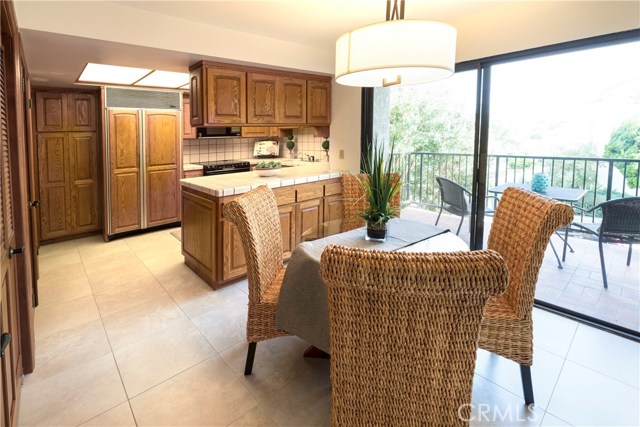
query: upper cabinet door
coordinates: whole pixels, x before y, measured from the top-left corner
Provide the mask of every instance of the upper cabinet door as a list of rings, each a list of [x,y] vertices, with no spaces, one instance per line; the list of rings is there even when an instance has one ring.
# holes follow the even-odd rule
[[[187,95],[183,95],[182,112],[182,139],[192,139],[196,138],[196,130],[191,125],[190,119],[191,115],[191,108],[190,97]]]
[[[308,80],[307,85],[307,124],[329,125],[331,120],[331,82],[327,80]]]
[[[265,74],[248,73],[247,75],[248,97],[247,95],[248,102],[247,109],[248,107],[247,121],[252,124],[265,123],[269,124],[278,122],[277,117],[277,104],[276,100],[277,88],[277,76]]]
[[[288,124],[304,124],[306,121],[306,113],[307,81],[303,79],[284,77],[278,77],[278,116],[276,122]]]
[[[66,97],[64,93],[42,92],[36,92],[36,126],[38,132],[56,132],[65,131],[65,125],[67,118],[67,108]]]
[[[68,130],[70,131],[79,132],[96,131],[96,100],[95,95],[83,93],[71,93],[67,95],[68,103],[67,102],[68,121]]]
[[[203,82],[202,75],[203,67],[198,67],[190,72],[190,94],[189,99],[190,105],[189,118],[191,126],[200,126],[204,125],[204,113],[203,90]]]
[[[235,124],[246,123],[246,73],[243,72],[212,67],[206,67],[207,90],[206,103],[206,120],[207,124]]]

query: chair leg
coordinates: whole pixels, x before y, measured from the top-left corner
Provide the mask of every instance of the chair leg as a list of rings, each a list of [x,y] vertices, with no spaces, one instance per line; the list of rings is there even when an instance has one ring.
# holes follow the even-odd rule
[[[534,398],[530,366],[520,365],[521,377],[522,381],[525,403],[528,406],[534,404]]]
[[[250,342],[249,345],[247,355],[245,368],[244,375],[251,375],[257,343],[255,342]]]
[[[462,215],[459,225],[457,230],[456,235],[459,235],[460,230],[463,222],[464,220],[464,215]]]
[[[436,220],[435,225],[439,225],[438,224],[442,211],[442,205],[441,205],[439,213]]]
[[[606,271],[604,256],[603,247],[603,243],[601,239],[599,241],[599,251],[601,264],[601,268],[603,280],[604,288],[607,289],[608,287]]]
[[[627,266],[630,266],[631,259],[632,253],[632,244],[629,244],[629,247],[627,259]]]

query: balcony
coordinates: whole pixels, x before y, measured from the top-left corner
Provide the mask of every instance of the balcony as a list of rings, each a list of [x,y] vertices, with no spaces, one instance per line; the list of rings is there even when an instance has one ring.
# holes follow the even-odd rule
[[[636,332],[640,332],[640,248],[635,246],[630,266],[626,265],[628,245],[605,244],[604,249],[610,288],[603,289],[597,241],[582,234],[570,235],[569,241],[575,252],[567,252],[566,260],[560,269],[550,245],[547,250],[539,276],[536,293],[537,300],[559,306]],[[634,197],[639,195],[640,159],[514,156],[510,155],[488,155],[487,160],[487,188],[510,182],[523,183],[529,182],[533,173],[544,172],[551,177],[551,186],[587,189],[586,195],[576,206],[586,210],[604,201],[624,197]],[[473,174],[473,156],[469,154],[441,153],[410,153],[395,155],[394,169],[403,175],[402,201],[404,217],[434,224],[440,203],[440,192],[435,180],[436,176],[442,176],[461,184],[471,191]],[[439,224],[456,231],[459,217],[443,213]],[[579,209],[574,220],[582,222],[600,222],[598,211],[587,215]],[[492,217],[488,214],[485,218],[484,245],[490,232]],[[468,217],[460,230],[460,237],[469,242]],[[551,239],[561,255],[563,242],[556,235]],[[495,209],[495,199],[487,198],[486,210]]]

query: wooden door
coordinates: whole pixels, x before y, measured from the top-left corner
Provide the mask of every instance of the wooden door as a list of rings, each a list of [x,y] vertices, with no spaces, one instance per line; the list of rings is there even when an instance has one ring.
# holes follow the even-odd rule
[[[285,259],[290,258],[292,252],[296,245],[296,212],[295,205],[290,205],[286,206],[282,206],[278,208],[280,219],[283,242],[283,255]]]
[[[146,111],[145,116],[145,163],[146,220],[148,227],[180,221],[179,213],[180,193],[179,185],[180,173],[179,167],[180,145],[180,117],[178,111]]]
[[[298,204],[296,219],[298,241],[305,241],[314,240],[323,237],[322,225],[323,221],[323,206],[322,199],[312,199]]]
[[[63,133],[40,133],[37,138],[37,150],[38,154],[40,201],[41,208],[40,217],[41,240],[46,240],[68,235],[71,231],[71,221],[69,208],[70,204],[70,197],[68,183],[69,166],[67,153],[68,149],[67,135]]]
[[[278,122],[277,115],[277,101],[276,97],[277,91],[277,76],[267,74],[247,73],[247,103],[247,122],[252,123],[266,123],[270,124]]]
[[[341,194],[325,197],[324,201],[323,220],[325,226],[324,229],[324,237],[341,232],[342,220],[344,216],[343,200],[343,196]]]
[[[67,115],[68,117],[67,130],[74,132],[87,132],[96,130],[96,98],[94,94],[84,93],[70,93],[66,95],[67,97]]]
[[[96,132],[75,132],[68,134],[69,179],[70,197],[71,225],[71,233],[79,233],[93,231],[99,229],[97,167],[98,169]]]
[[[212,67],[206,67],[206,123],[211,125],[220,124],[229,124],[246,123],[246,72],[228,70]]]
[[[246,260],[244,253],[243,243],[236,226],[232,223],[228,221],[223,221],[223,243],[222,278],[224,281],[243,276],[247,273]]]
[[[190,116],[191,118],[191,106],[190,99],[188,95],[183,95],[182,112],[182,139],[192,139],[196,138],[196,130],[191,125]]]
[[[286,77],[278,77],[278,113],[276,122],[290,124],[304,124],[306,121],[306,108],[307,84],[306,80]]]
[[[204,125],[204,100],[203,87],[202,83],[203,79],[203,67],[198,67],[190,72],[190,93],[189,97],[190,107],[189,116],[191,126],[200,126]]]
[[[314,124],[329,125],[331,120],[331,82],[323,80],[307,80],[307,123]]]
[[[36,127],[38,132],[60,132],[65,130],[65,125],[67,118],[67,99],[65,93],[47,92],[36,92]]]
[[[17,294],[15,262],[15,257],[10,257],[10,250],[15,249],[15,235],[10,153],[9,146],[9,124],[7,106],[7,99],[4,40],[0,52],[0,223],[0,338],[3,352],[0,356],[0,368],[2,380],[0,385],[2,400],[0,404],[3,425],[13,425],[16,419],[19,396],[19,382],[22,375],[22,357],[20,351],[20,337],[17,308]]]
[[[109,180],[110,188],[109,207],[110,225],[107,234],[112,234],[139,229],[141,228],[140,147],[140,111],[128,109],[111,109],[109,113]]]

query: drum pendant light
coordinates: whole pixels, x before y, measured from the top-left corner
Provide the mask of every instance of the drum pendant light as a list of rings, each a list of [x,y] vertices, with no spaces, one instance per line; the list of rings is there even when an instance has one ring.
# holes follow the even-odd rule
[[[398,0],[394,0],[393,8],[391,8],[391,0],[387,0],[387,8],[386,21],[358,28],[343,34],[336,42],[335,76],[337,83],[348,86],[367,87],[376,87],[422,83],[447,78],[454,74],[456,42],[456,29],[448,24],[424,20],[404,20],[404,0],[400,1],[400,7],[398,11]]]

